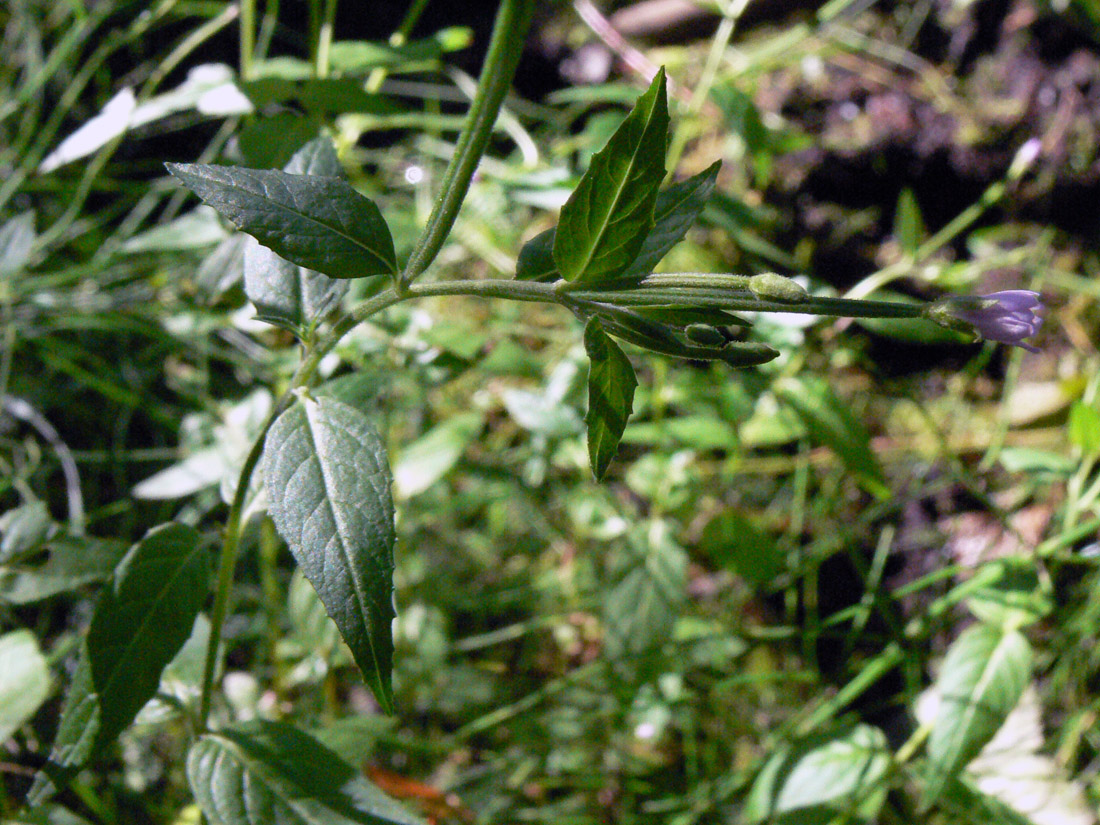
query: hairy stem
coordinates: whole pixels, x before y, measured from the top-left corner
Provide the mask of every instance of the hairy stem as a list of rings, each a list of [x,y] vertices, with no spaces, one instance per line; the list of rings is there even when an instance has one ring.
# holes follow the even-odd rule
[[[490,139],[493,126],[515,73],[532,16],[533,0],[503,0],[498,12],[489,48],[479,81],[477,94],[474,98],[464,127],[442,181],[440,196],[400,278],[400,288],[404,288],[423,272],[432,263],[450,232],[469,187],[473,175]]]

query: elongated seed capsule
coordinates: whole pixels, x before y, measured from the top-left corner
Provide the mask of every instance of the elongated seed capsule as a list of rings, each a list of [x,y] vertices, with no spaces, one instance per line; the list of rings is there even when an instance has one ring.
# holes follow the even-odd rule
[[[806,290],[790,278],[774,273],[763,273],[751,277],[748,284],[750,291],[759,298],[788,303],[801,303],[810,297]]]

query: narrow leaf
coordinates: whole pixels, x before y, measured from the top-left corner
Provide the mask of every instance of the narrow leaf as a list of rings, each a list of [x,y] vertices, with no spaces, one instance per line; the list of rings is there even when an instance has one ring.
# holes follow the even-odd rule
[[[340,178],[330,176],[290,174],[282,171],[249,169],[196,164],[168,164],[167,168],[202,199],[239,227],[281,256],[299,265],[336,278],[356,278],[396,272],[396,259],[392,238],[378,207]]]
[[[174,522],[154,529],[129,551],[99,596],[82,650],[81,659],[67,695],[49,763],[32,787],[32,802],[49,796],[57,777],[83,765],[95,750],[113,741],[127,727],[144,704],[155,694],[162,671],[187,639],[209,589],[209,558],[195,529]]]
[[[278,417],[267,437],[264,454],[265,476],[271,515],[306,577],[310,580],[350,649],[362,673],[384,710],[393,711],[391,680],[393,647],[390,624],[395,615],[392,600],[393,550],[395,539],[394,515],[386,453],[380,437],[362,412],[330,397],[303,398]]]
[[[378,825],[421,825],[422,821],[390,798],[335,753],[309,735],[286,724],[257,720],[203,735],[191,749],[187,762],[188,780],[200,808],[213,825]]]
[[[658,187],[663,179],[669,117],[667,109],[665,74],[662,70],[603,149],[596,153],[576,189],[563,207],[554,243],[553,256],[565,280],[595,282],[611,280],[621,274],[635,258],[653,224],[653,216]]]
[[[671,186],[656,197],[654,215],[654,225],[643,242],[636,258],[619,277],[620,280],[640,279],[652,273],[658,263],[684,236],[700,215],[713,191],[721,163],[717,161],[703,172]]]
[[[936,686],[940,702],[927,748],[930,772],[925,791],[926,804],[935,801],[947,785],[982,749],[992,738],[1019,700],[1030,677],[1032,653],[1027,640],[1017,631],[980,624],[966,629],[951,646],[944,660]]]
[[[899,197],[896,208],[894,222],[894,235],[903,252],[909,255],[915,254],[926,234],[925,228],[919,205],[912,190],[904,187]]]
[[[597,481],[603,478],[617,450],[632,409],[634,393],[637,381],[632,365],[621,349],[604,331],[599,319],[593,317],[587,324],[584,334],[584,345],[590,360],[590,368],[588,380],[589,406],[585,419],[588,431],[588,446],[591,466]]]

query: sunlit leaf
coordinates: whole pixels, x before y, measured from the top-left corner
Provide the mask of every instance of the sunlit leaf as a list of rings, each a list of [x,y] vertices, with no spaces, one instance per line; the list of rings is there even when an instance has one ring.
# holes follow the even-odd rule
[[[378,207],[339,177],[289,174],[285,172],[196,164],[167,164],[169,171],[234,224],[289,261],[335,278],[356,278],[396,272],[396,261],[392,238]]]
[[[353,654],[356,662],[380,704],[389,712],[393,709],[391,678],[393,648],[391,625],[394,614],[392,598],[395,532],[390,473],[383,443],[364,413],[331,397],[314,398],[303,397],[277,419],[267,436],[264,452],[265,480],[272,518],[306,577],[310,580]]]
[[[952,644],[945,658],[935,687],[939,698],[939,705],[928,743],[929,774],[924,794],[927,803],[935,801],[950,779],[958,774],[994,736],[1018,701],[1030,677],[1032,654],[1027,640],[1016,630],[979,624],[966,629]]]
[[[336,754],[309,735],[283,723],[257,720],[203,735],[192,748],[187,759],[187,776],[197,802],[212,825],[411,825],[421,825],[422,821],[391,799]]]
[[[634,260],[653,224],[653,215],[658,189],[664,176],[668,123],[665,74],[662,70],[605,147],[592,158],[591,164],[562,210],[554,242],[553,257],[565,280],[597,282],[616,278]]]

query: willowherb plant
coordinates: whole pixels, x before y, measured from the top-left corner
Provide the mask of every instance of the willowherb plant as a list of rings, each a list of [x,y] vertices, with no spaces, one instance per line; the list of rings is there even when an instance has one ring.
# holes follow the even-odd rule
[[[738,313],[789,313],[868,318],[923,318],[988,339],[1033,349],[1026,341],[1039,331],[1041,305],[1036,292],[1010,291],[977,298],[951,297],[927,305],[813,296],[791,279],[775,274],[653,273],[656,266],[696,220],[715,186],[719,164],[663,190],[669,120],[663,69],[589,167],[561,211],[558,225],[524,245],[513,280],[421,281],[447,238],[511,81],[533,5],[529,0],[503,0],[476,98],[431,215],[406,263],[399,262],[383,212],[342,178],[333,145],[322,137],[302,147],[283,171],[196,164],[169,164],[171,174],[257,242],[246,256],[246,291],[263,319],[295,331],[306,346],[297,372],[243,462],[225,527],[196,729],[199,734],[188,758],[188,776],[197,801],[211,822],[262,821],[246,811],[241,792],[275,818],[281,810],[304,822],[313,808],[326,810],[326,821],[414,822],[312,738],[286,725],[257,722],[216,731],[207,730],[223,628],[252,477],[262,467],[269,512],[306,578],[312,583],[382,709],[392,713],[394,511],[385,446],[367,414],[349,404],[311,392],[320,362],[355,325],[398,303],[429,296],[458,295],[557,304],[584,322],[583,345],[589,360],[587,430],[590,465],[597,480],[607,473],[631,414],[637,378],[620,340],[663,355],[748,367],[768,362],[780,353],[767,344],[742,339],[748,324]],[[69,693],[49,764],[38,777],[31,800],[41,800],[87,762],[93,750],[119,735],[155,691],[161,671],[182,645],[209,592],[207,550],[195,530],[173,522],[152,531],[128,553],[97,605]],[[347,287],[345,281],[362,277],[385,283],[370,297],[321,328]]]

